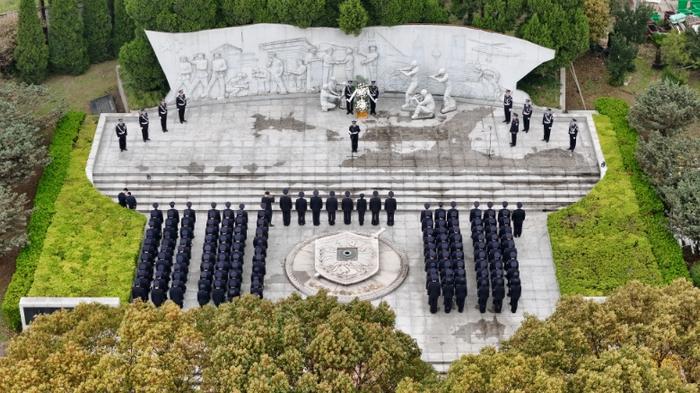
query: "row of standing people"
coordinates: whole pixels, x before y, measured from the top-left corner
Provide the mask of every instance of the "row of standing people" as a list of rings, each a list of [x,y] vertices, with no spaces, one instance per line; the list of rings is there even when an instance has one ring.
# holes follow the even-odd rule
[[[156,306],[160,306],[168,298],[183,308],[184,297],[191,256],[191,249],[194,233],[195,213],[190,204],[185,208],[181,222],[178,210],[174,208],[174,202],[171,202],[164,221],[163,212],[158,209],[158,204],[154,203],[149,217],[149,221],[140,256],[135,280],[132,289],[132,299],[135,300],[139,298],[146,301],[150,295],[151,300]],[[173,256],[177,244],[177,254],[173,265]],[[178,222],[180,227],[178,244]]]
[[[511,135],[510,147],[514,147],[517,143],[517,135],[520,131],[520,121],[517,113],[513,113],[513,101],[510,89],[506,90],[503,101],[504,115],[504,123],[510,123],[509,131]],[[549,143],[552,128],[554,120],[554,116],[551,109],[547,108],[544,113],[542,118],[543,132],[543,137],[542,141]],[[530,121],[533,111],[532,105],[530,99],[526,99],[522,112],[523,126],[523,132],[528,134],[530,127]],[[575,118],[571,118],[568,129],[569,141],[569,150],[574,151],[579,131],[579,127]]]
[[[425,209],[421,213],[421,228],[423,233],[424,255],[426,278],[426,289],[428,297],[428,302],[431,313],[436,313],[439,295],[443,296],[444,312],[450,313],[455,302],[459,312],[463,312],[467,295],[467,288],[463,244],[459,222],[459,212],[456,206],[456,202],[452,202],[450,210],[445,210],[441,202],[433,214],[429,204],[425,204]]]
[[[279,206],[283,216],[283,224],[288,227],[291,222],[291,213],[293,209],[297,212],[297,219],[298,225],[306,225],[306,212],[311,209],[313,226],[320,226],[320,216],[324,206],[327,213],[329,225],[335,225],[337,211],[341,209],[343,216],[343,223],[349,226],[352,222],[352,211],[357,211],[359,224],[364,225],[365,214],[368,209],[371,213],[371,224],[375,226],[380,224],[380,214],[383,204],[388,226],[394,226],[394,216],[397,209],[397,203],[393,191],[389,191],[388,196],[383,203],[377,191],[373,191],[372,197],[367,202],[365,195],[361,193],[356,201],[352,199],[350,191],[346,191],[340,201],[332,190],[324,201],[316,189],[311,198],[307,200],[304,192],[299,192],[297,199],[293,201],[288,189],[284,189],[279,201]],[[265,210],[269,211],[270,219],[272,216],[272,206],[275,200],[267,191],[261,201]]]
[[[511,312],[516,312],[521,292],[519,264],[517,257],[517,250],[511,225],[512,215],[507,203],[503,202],[503,208],[497,212],[489,207],[483,214],[479,206],[479,202],[474,202],[474,208],[470,210],[470,217],[477,286],[477,296],[480,313],[485,313],[488,299],[490,294],[493,299],[494,312],[500,313],[506,293],[506,278],[508,282],[508,294],[510,298]],[[522,206],[519,202],[519,210]]]

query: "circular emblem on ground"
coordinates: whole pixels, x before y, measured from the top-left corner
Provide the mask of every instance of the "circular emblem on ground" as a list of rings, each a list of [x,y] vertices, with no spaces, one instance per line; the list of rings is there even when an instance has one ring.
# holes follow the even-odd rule
[[[408,266],[405,256],[390,242],[381,238],[378,233],[364,233],[345,231],[318,236],[300,243],[290,252],[285,261],[285,270],[289,279],[298,290],[307,295],[313,295],[323,288],[341,301],[349,301],[355,298],[366,300],[376,299],[391,292],[403,282],[408,272]]]

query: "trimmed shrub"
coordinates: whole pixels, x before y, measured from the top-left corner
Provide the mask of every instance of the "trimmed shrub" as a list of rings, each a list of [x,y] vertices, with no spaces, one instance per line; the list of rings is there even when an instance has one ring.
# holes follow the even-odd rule
[[[341,30],[347,34],[359,35],[363,27],[367,26],[368,16],[367,12],[364,8],[359,0],[345,0],[340,6],[340,15],[338,19],[338,24]]]
[[[86,44],[84,37],[84,29],[83,22],[78,5],[77,0],[53,0],[50,10],[49,41],[49,61],[52,69],[56,72],[77,75],[83,73],[89,66],[89,61]]]
[[[608,98],[601,98],[595,101],[596,110],[609,117],[614,128],[618,146],[622,155],[625,172],[630,173],[630,177],[639,207],[639,216],[643,222],[645,231],[665,283],[669,282],[678,277],[688,277],[688,270],[683,258],[682,251],[670,230],[668,220],[664,213],[664,206],[655,189],[649,182],[636,160],[635,153],[637,149],[638,133],[628,125],[627,118],[629,107],[623,100]]]
[[[0,17],[0,73],[6,74],[10,72],[14,65],[15,61],[14,53],[17,45],[17,35],[19,18],[16,13],[8,13]]]
[[[112,23],[107,2],[107,0],[91,0],[89,1],[83,1],[84,36],[86,41],[88,57],[92,63],[98,63],[106,60],[112,57],[112,44],[111,40],[112,30]]]
[[[17,46],[14,52],[17,70],[21,79],[27,83],[38,84],[46,78],[48,65],[49,53],[45,38],[34,0],[22,0],[20,5],[19,14],[19,21],[17,37]]]
[[[559,285],[562,294],[579,294],[593,296],[606,295],[631,280],[637,280],[656,285],[663,281],[650,242],[647,237],[631,180],[624,167],[622,155],[617,145],[614,126],[607,116],[594,116],[598,134],[608,168],[606,175],[582,200],[550,215],[548,219],[548,226]]]
[[[48,229],[42,252],[38,262],[32,286],[29,292],[29,296],[118,296],[122,302],[128,302],[136,262],[146,220],[142,214],[123,208],[96,190],[85,176],[85,164],[89,155],[95,130],[95,119],[89,118],[81,129],[71,157],[65,181],[56,201],[58,208]]]
[[[18,306],[20,298],[27,295],[32,285],[35,271],[43,246],[47,231],[55,212],[55,202],[63,184],[68,168],[73,141],[86,114],[77,112],[69,112],[58,122],[49,151],[51,162],[44,170],[37,188],[31,217],[27,229],[28,245],[21,250],[16,260],[16,270],[8,287],[2,303],[2,315],[9,325],[16,329],[20,328],[21,324]]]
[[[28,200],[24,194],[17,194],[5,186],[0,183],[0,257],[8,252],[26,244],[26,234],[23,230],[25,226],[26,220],[30,212],[26,207]]]
[[[695,287],[700,287],[700,262],[696,262],[690,269],[690,276],[693,283]]]
[[[114,55],[118,56],[121,48],[124,44],[130,41],[134,38],[134,23],[130,16],[127,13],[124,4],[124,0],[114,0],[114,15],[112,35],[112,44]]]
[[[654,83],[638,97],[629,112],[629,123],[643,134],[656,131],[667,137],[672,136],[683,130],[699,118],[700,106],[700,94],[694,89],[686,85],[681,85],[668,81]]]

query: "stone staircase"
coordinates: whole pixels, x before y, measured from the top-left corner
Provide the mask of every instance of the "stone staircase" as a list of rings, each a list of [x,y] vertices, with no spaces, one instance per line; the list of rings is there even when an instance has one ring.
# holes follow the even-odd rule
[[[154,201],[164,206],[171,200],[181,209],[187,201],[192,202],[194,210],[207,210],[211,202],[222,204],[227,200],[236,205],[244,202],[249,209],[256,209],[264,191],[269,190],[278,198],[284,188],[290,188],[290,194],[294,199],[299,191],[304,191],[308,199],[315,188],[325,197],[331,189],[340,197],[348,189],[356,199],[363,192],[368,199],[375,188],[384,199],[389,189],[394,191],[402,211],[421,211],[424,203],[448,202],[454,200],[463,208],[471,205],[476,199],[484,203],[490,200],[499,205],[501,201],[523,202],[528,210],[538,210],[549,211],[559,209],[577,201],[589,192],[599,179],[600,173],[576,171],[548,175],[532,173],[514,168],[509,172],[449,171],[391,170],[360,174],[356,171],[339,171],[335,173],[290,175],[286,173],[213,173],[191,174],[164,171],[140,174],[115,172],[93,174],[93,181],[98,190],[115,198],[122,188],[127,187],[137,197],[139,209],[146,212]]]

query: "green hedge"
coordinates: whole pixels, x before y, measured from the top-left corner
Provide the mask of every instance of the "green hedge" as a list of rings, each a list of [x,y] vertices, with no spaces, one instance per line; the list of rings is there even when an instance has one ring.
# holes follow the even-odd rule
[[[81,130],[72,155],[66,179],[56,202],[61,208],[57,210],[47,234],[34,277],[34,282],[29,292],[29,296],[109,296],[118,297],[124,302],[128,301],[130,289],[146,218],[141,214],[121,207],[95,189],[85,176],[85,164],[88,158],[95,130],[94,119],[88,118]]]
[[[627,120],[628,106],[623,100],[608,98],[602,98],[595,101],[596,108],[600,113],[609,117],[614,129],[620,151],[622,155],[624,168],[630,175],[631,181],[640,209],[640,217],[643,223],[645,232],[657,261],[664,283],[669,283],[679,277],[689,278],[688,268],[683,258],[682,250],[669,229],[668,221],[664,213],[664,206],[654,187],[648,180],[636,161],[636,152],[638,136],[636,131],[629,126]]]
[[[49,148],[49,155],[52,161],[44,170],[36,192],[32,214],[27,228],[29,244],[23,248],[16,259],[16,270],[5,294],[1,309],[2,314],[8,324],[16,329],[20,327],[21,323],[18,306],[20,297],[26,296],[32,285],[36,268],[44,243],[48,227],[51,223],[55,213],[55,203],[60,191],[68,169],[72,146],[85,115],[79,112],[69,112],[57,123],[52,142]]]
[[[647,283],[658,284],[663,281],[650,243],[645,232],[645,223],[641,216],[631,178],[625,170],[621,152],[618,148],[613,124],[607,116],[595,115],[594,119],[608,168],[606,175],[582,200],[548,216],[548,226],[561,294],[579,294],[591,296],[605,295],[627,282],[635,279]]]

